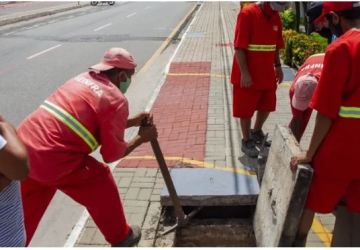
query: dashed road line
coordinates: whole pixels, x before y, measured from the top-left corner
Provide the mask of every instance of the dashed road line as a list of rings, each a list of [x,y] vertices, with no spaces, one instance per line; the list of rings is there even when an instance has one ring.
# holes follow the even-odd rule
[[[107,27],[112,25],[112,23],[107,23],[109,24],[106,24],[95,29],[94,28],[94,32],[96,32]]]
[[[113,23],[108,23],[95,29],[94,30],[95,32],[106,28],[107,27],[111,26],[112,24]]]
[[[41,55],[53,50],[57,48],[62,46],[62,44],[59,44],[54,46],[50,48],[49,48],[37,53],[30,56],[26,58],[26,59],[30,60]]]
[[[132,13],[126,16],[126,18],[129,18],[137,14],[135,11],[134,13]]]
[[[18,31],[14,31],[6,33],[3,35],[6,36],[16,33]]]

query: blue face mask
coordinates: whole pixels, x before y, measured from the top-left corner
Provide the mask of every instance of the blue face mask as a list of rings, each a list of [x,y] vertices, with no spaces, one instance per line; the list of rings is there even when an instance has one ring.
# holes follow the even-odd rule
[[[131,83],[131,78],[127,77],[127,80],[125,81],[121,81],[119,85],[119,88],[122,93],[125,94]]]

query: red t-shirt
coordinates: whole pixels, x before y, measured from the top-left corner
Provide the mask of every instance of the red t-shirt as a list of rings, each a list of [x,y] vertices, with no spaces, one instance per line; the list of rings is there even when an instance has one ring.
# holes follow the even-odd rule
[[[320,79],[321,73],[323,68],[323,64],[325,53],[320,53],[322,54],[315,54],[307,58],[306,60],[301,66],[298,70],[296,75],[290,87],[290,92],[294,92],[295,84],[298,78],[305,75],[310,74],[314,76],[318,79]]]
[[[129,113],[128,108],[128,103],[125,97],[116,86],[112,84],[108,78],[104,75],[93,72],[86,72],[75,77],[66,82],[46,99],[65,110],[78,120],[96,139],[100,146],[100,152],[105,162],[112,162],[122,157],[126,151],[127,145],[124,139],[124,134]],[[91,152],[90,147],[76,134],[62,122],[60,121],[47,111],[42,108],[38,108],[23,121],[18,129],[18,134],[25,144],[29,153],[30,169],[30,177],[38,181],[49,182],[55,181],[77,169],[84,166],[88,156]]]
[[[276,52],[274,48],[279,49],[283,48],[284,44],[282,36],[282,25],[279,14],[269,9],[268,3],[265,3],[264,13],[259,5],[254,3],[242,8],[238,16],[235,30],[234,43],[235,49],[245,49],[248,69],[253,81],[252,89],[259,90],[273,89],[276,88],[276,79],[274,67]],[[231,78],[231,82],[234,84],[240,84],[241,74],[236,57],[234,56]],[[275,47],[270,51],[256,51],[251,47],[255,45],[265,45],[268,49],[270,45]]]
[[[356,157],[359,153],[360,131],[360,119],[354,118],[344,118],[339,116],[340,106],[360,108],[360,76],[359,72],[360,66],[360,29],[353,29],[348,31],[330,45],[327,49],[324,60],[324,67],[318,85],[311,102],[309,106],[316,110],[323,115],[332,119],[333,123],[323,142],[317,152],[315,163],[319,163],[316,167],[317,171],[325,175],[332,177],[360,178],[360,167],[358,166]]]

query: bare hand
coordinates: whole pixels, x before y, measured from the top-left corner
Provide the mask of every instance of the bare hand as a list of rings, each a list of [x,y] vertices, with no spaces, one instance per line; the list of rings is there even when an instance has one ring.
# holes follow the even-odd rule
[[[0,173],[0,191],[1,191],[11,183],[11,180],[6,177]]]
[[[281,84],[283,80],[283,74],[282,67],[278,66],[280,67],[276,67],[275,70],[276,77],[278,85],[279,84]]]
[[[243,73],[245,74],[241,74],[241,78],[240,85],[242,88],[248,88],[253,84],[251,76],[249,73]]]
[[[309,163],[313,160],[311,158],[307,156],[306,152],[305,152],[291,158],[290,164],[290,168],[294,173],[297,170],[298,164],[304,164]]]
[[[143,125],[149,126],[153,125],[153,115],[147,112],[141,112],[132,118],[134,123],[133,123],[134,125],[132,126],[145,126]]]
[[[152,125],[150,126],[143,127],[142,125],[139,129],[138,135],[140,136],[141,140],[143,143],[148,142],[152,140],[157,138],[158,136],[158,134],[157,129],[155,125]]]

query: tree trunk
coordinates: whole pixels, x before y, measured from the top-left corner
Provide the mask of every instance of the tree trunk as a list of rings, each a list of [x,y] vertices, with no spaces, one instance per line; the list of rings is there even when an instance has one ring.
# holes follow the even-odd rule
[[[298,33],[300,30],[300,2],[295,2],[295,28]]]

